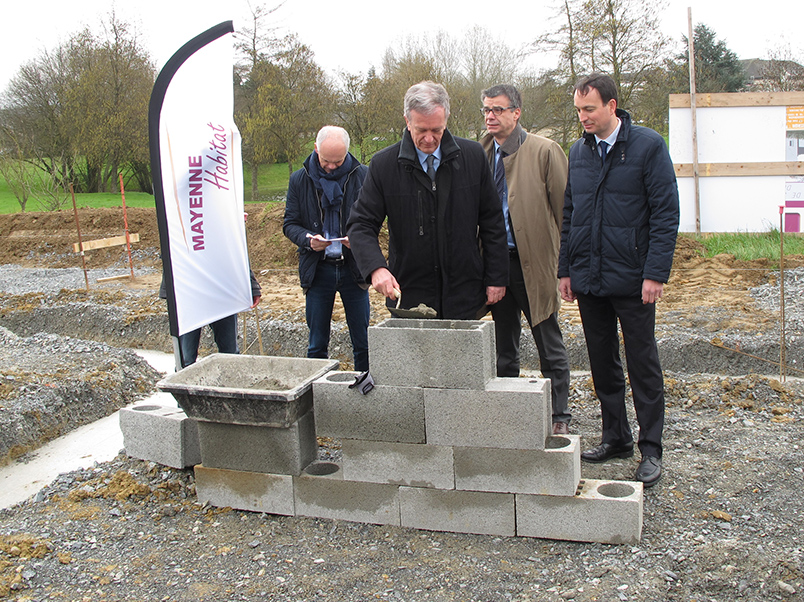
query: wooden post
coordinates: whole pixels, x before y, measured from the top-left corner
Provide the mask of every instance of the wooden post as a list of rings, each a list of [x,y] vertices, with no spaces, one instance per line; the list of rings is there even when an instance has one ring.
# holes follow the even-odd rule
[[[243,330],[242,338],[243,336],[243,342],[242,349],[244,350],[239,353],[247,353],[248,349],[247,342],[247,315],[244,311],[240,314],[243,318],[242,324]]]
[[[73,186],[70,182],[70,192],[74,209],[74,213],[79,243],[79,249],[82,260],[82,265],[85,278],[86,289],[88,292],[90,288],[89,285],[85,257],[81,235],[79,220]]]
[[[253,311],[256,319],[257,331],[257,336],[258,338],[260,355],[265,355],[261,333],[261,327],[259,317],[258,306],[254,306]]]
[[[697,235],[701,233],[700,214],[700,188],[698,158],[697,123],[697,115],[696,110],[697,106],[696,91],[695,66],[694,41],[694,35],[691,12],[691,7],[688,7],[688,43],[689,65],[690,93],[692,128],[693,166],[693,174],[695,197],[694,203],[696,231]]]
[[[118,174],[119,178],[120,188],[122,200],[122,204],[126,244],[130,268],[130,276],[132,280],[134,278],[133,263],[131,254],[130,239],[127,218],[127,211],[122,174]]]
[[[781,324],[780,335],[780,381],[785,383],[786,377],[786,346],[785,315],[784,271],[784,248],[783,244],[784,230],[784,206],[779,206],[780,222],[780,277],[780,319]]]

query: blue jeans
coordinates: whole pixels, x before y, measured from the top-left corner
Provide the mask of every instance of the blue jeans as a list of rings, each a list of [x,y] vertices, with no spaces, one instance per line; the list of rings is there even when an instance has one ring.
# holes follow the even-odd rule
[[[309,330],[308,358],[327,358],[333,309],[336,292],[339,293],[344,307],[352,345],[355,370],[361,372],[369,370],[368,344],[367,329],[369,324],[370,310],[368,291],[360,287],[355,280],[349,267],[345,262],[337,264],[322,261],[317,264],[314,280],[306,295],[306,319]]]
[[[237,313],[214,322],[209,325],[212,330],[217,348],[220,353],[239,354],[237,342]],[[182,358],[182,367],[185,367],[196,362],[201,334],[201,328],[179,336],[179,342]]]

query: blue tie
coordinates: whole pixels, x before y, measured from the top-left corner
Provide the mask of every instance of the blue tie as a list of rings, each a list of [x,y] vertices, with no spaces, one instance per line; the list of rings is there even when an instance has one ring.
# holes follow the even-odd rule
[[[501,200],[505,200],[506,185],[505,176],[505,172],[503,160],[503,153],[498,146],[497,153],[497,157],[495,165],[495,169],[494,178],[496,187]]]
[[[434,183],[436,174],[434,167],[434,163],[435,157],[431,154],[426,157],[427,169],[427,174]]]
[[[607,151],[609,144],[605,141],[600,141],[599,145],[600,147],[601,153],[601,157],[605,162],[605,156],[606,158]]]

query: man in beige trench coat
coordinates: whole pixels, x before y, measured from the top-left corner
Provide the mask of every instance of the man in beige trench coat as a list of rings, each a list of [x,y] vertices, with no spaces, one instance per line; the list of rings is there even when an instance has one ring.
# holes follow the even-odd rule
[[[557,267],[563,211],[564,194],[567,178],[567,158],[560,146],[547,138],[528,133],[520,127],[521,95],[515,87],[503,83],[483,91],[481,95],[487,133],[481,142],[488,156],[502,202],[508,237],[510,267],[509,284],[504,299],[490,307],[495,324],[497,348],[497,375],[501,377],[519,377],[520,366],[521,312],[525,315],[539,352],[541,373],[551,381],[553,434],[567,434],[571,416],[568,412],[569,363],[557,317],[561,301],[558,289]]]

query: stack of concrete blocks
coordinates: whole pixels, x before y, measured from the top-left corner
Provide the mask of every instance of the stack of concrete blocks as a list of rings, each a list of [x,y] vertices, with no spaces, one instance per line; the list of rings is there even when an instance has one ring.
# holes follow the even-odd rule
[[[580,442],[578,436],[551,436],[550,381],[530,378],[508,379],[495,377],[495,341],[492,321],[388,320],[369,329],[369,350],[375,387],[366,396],[349,387],[357,373],[332,371],[312,382],[316,435],[341,440],[342,463],[313,462],[302,470],[275,471],[249,468],[245,464],[210,467],[202,446],[203,465],[195,467],[198,499],[216,505],[277,514],[307,516],[442,531],[613,543],[634,543],[640,540],[642,524],[642,484],[633,482],[582,480],[580,473]]]

